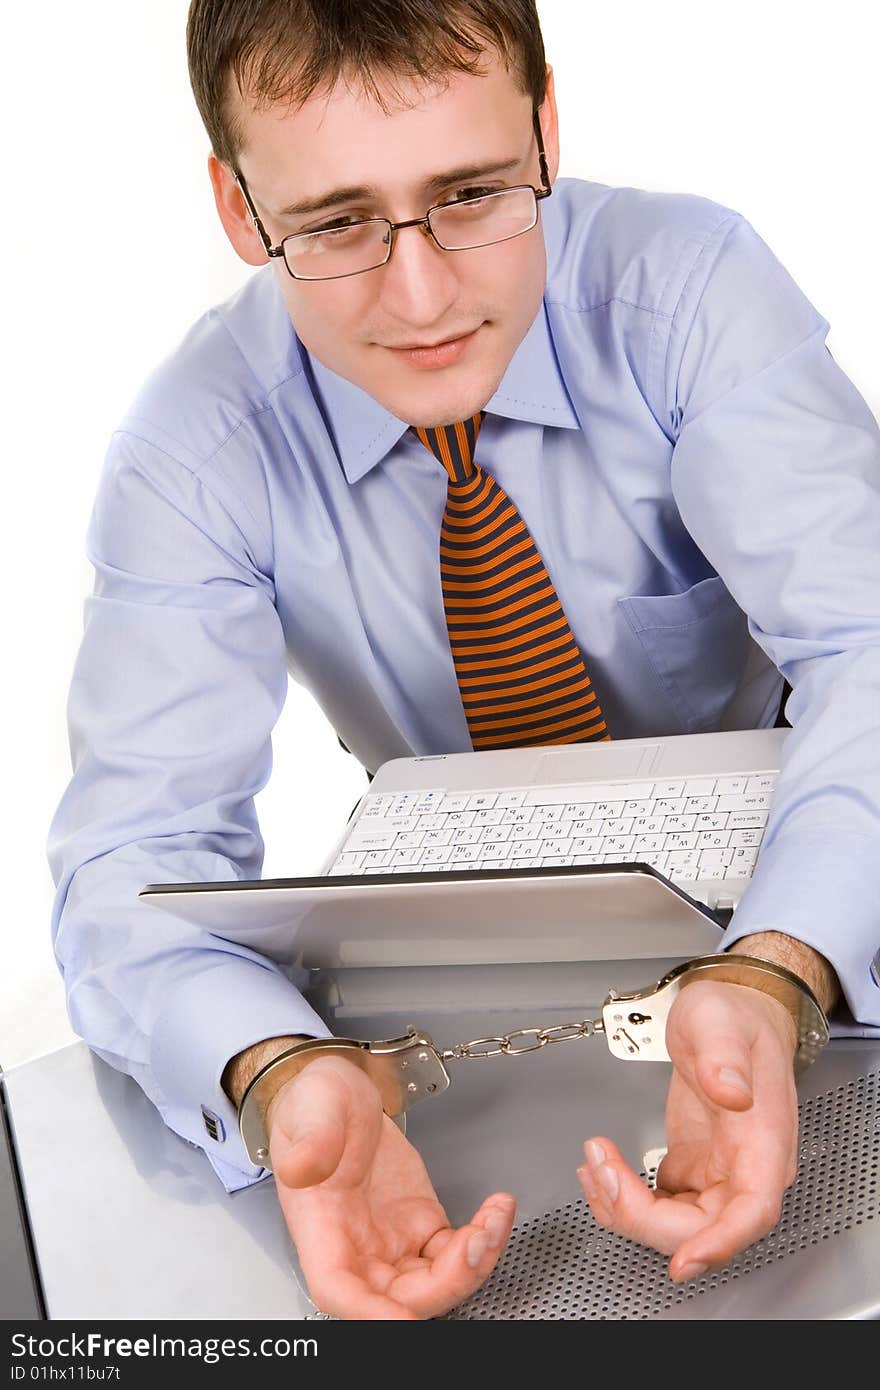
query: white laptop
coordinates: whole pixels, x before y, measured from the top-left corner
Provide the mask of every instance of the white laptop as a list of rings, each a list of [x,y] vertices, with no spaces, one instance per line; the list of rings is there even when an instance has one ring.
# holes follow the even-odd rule
[[[147,885],[141,899],[293,965],[307,968],[683,957],[714,950],[752,875],[766,828],[787,728],[762,729],[404,758],[382,764],[316,878]]]

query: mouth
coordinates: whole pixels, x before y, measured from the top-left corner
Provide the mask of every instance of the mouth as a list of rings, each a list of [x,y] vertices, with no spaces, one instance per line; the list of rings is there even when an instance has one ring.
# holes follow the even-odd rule
[[[400,347],[389,347],[388,349],[410,365],[418,367],[437,367],[449,365],[458,360],[467,350],[482,326],[481,324],[477,328],[466,333],[428,344],[416,344]]]

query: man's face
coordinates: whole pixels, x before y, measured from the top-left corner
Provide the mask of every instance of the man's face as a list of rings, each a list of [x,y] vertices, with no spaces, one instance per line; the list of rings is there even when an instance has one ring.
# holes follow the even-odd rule
[[[262,222],[275,245],[288,233],[317,230],[337,218],[383,216],[395,222],[423,216],[430,205],[469,195],[467,190],[541,183],[531,104],[495,54],[483,56],[484,75],[450,74],[447,86],[397,85],[407,104],[388,113],[342,82],[299,108],[240,109],[246,139],[239,163]],[[491,397],[540,306],[547,269],[540,221],[530,232],[486,247],[447,253],[416,227],[395,232],[393,254],[386,265],[346,278],[314,282],[293,280],[280,257],[273,262],[293,326],[307,349],[328,368],[362,388],[399,419],[426,427],[475,415]],[[210,166],[219,212],[236,250],[251,264],[265,263],[265,253],[229,170],[211,157]],[[551,182],[559,163],[551,73],[548,69],[548,96],[541,113]],[[356,186],[374,191],[314,212],[283,215],[284,208]],[[480,167],[480,175],[436,185],[436,177],[466,167]],[[450,348],[420,355],[402,350],[462,338]]]

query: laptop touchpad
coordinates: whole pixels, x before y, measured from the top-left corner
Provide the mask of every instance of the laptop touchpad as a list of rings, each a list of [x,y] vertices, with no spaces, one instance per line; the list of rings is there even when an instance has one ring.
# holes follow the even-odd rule
[[[568,781],[590,781],[605,778],[617,780],[646,775],[655,762],[660,745],[656,743],[639,743],[634,746],[626,747],[613,742],[583,744],[545,754],[540,759],[533,779],[536,783],[557,784]]]

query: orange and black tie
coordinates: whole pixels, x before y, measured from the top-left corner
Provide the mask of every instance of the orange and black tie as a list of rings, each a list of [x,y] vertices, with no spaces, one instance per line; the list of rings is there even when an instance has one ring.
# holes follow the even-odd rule
[[[600,705],[550,576],[518,510],[496,480],[472,460],[484,412],[480,412],[468,420],[435,428],[412,427],[417,436],[448,472],[447,498],[440,536],[440,578],[452,656],[474,750],[611,739]]]

